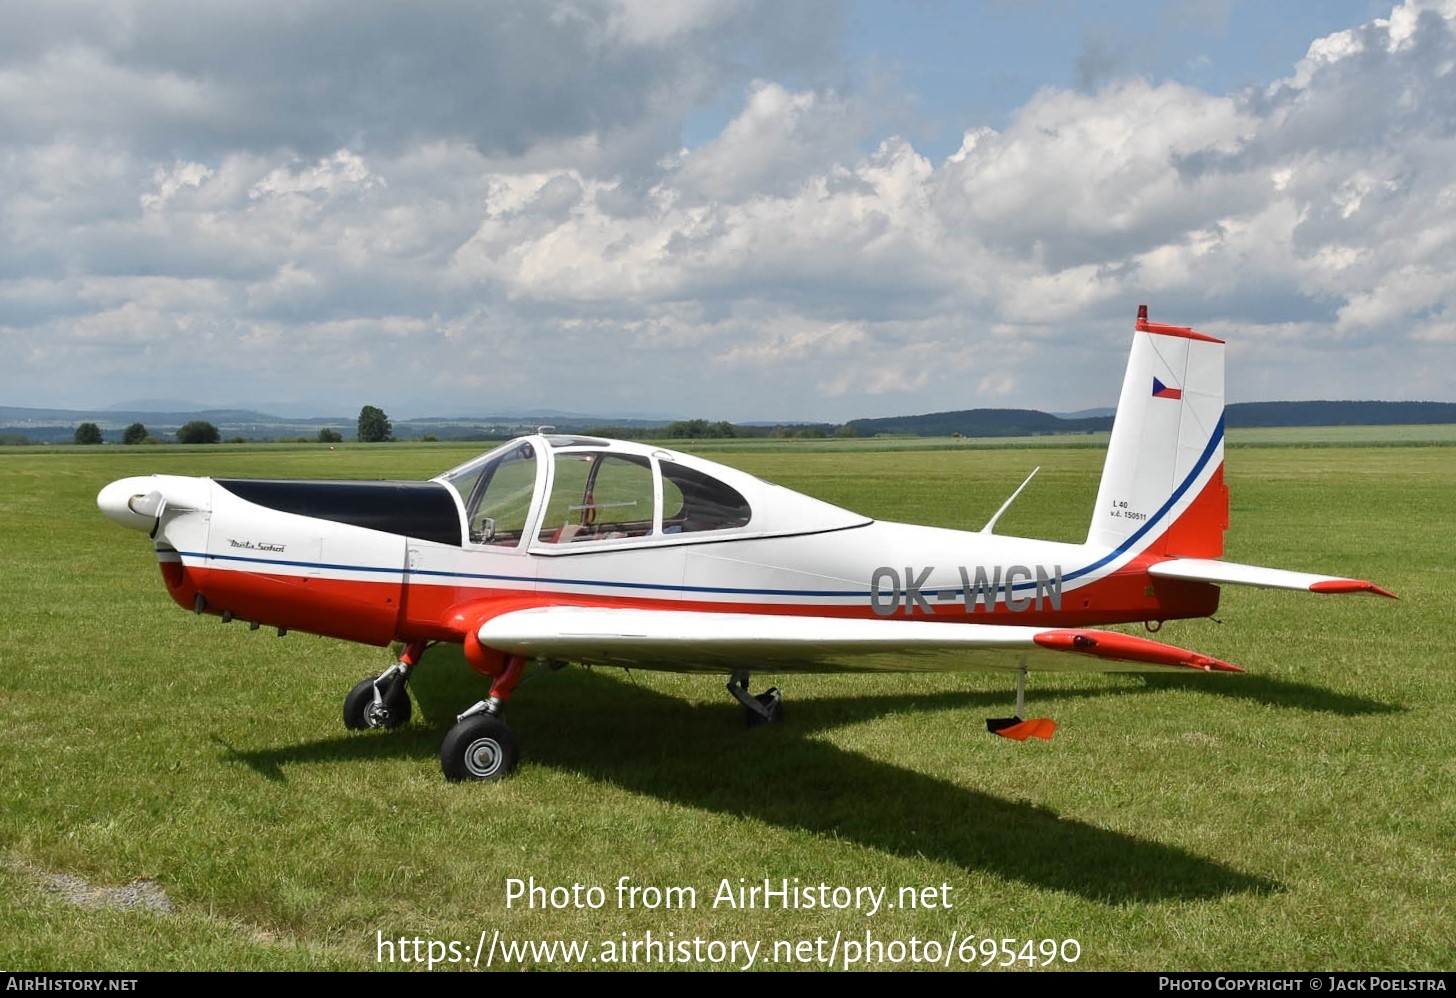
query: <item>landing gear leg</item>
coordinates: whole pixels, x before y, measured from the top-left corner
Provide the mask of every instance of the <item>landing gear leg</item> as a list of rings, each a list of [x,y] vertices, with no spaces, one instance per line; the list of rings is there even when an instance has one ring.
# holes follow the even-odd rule
[[[492,684],[490,695],[457,716],[457,722],[447,734],[442,744],[440,756],[443,774],[451,781],[491,781],[503,778],[513,772],[519,762],[519,744],[514,734],[499,714],[520,680],[527,660],[515,655],[508,657],[504,669]]]
[[[783,719],[782,702],[782,695],[777,687],[772,687],[760,694],[754,695],[749,692],[749,677],[747,672],[735,672],[727,685],[728,692],[744,707],[746,724],[750,728],[769,723],[781,723]]]
[[[987,718],[986,723],[989,732],[1018,741],[1023,741],[1031,737],[1050,740],[1057,728],[1057,723],[1049,718],[1035,718],[1023,721],[1027,668],[1023,665],[1018,669],[1016,687],[1015,716],[1008,718]]]
[[[426,647],[426,641],[416,641],[407,645],[397,662],[378,677],[364,680],[354,686],[346,697],[343,706],[343,718],[345,726],[350,729],[393,728],[405,724],[411,717],[411,703],[407,688],[408,682]]]

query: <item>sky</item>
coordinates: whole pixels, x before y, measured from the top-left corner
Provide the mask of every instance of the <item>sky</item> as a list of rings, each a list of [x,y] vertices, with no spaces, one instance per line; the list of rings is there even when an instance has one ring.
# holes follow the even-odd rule
[[[83,408],[152,399],[340,416],[372,403],[398,418],[559,411],[605,416],[828,421],[989,406],[1068,411],[1115,404],[1136,310],[1227,339],[1229,400],[1456,398],[1456,0],[1274,4],[1244,0],[979,0],[674,0],[445,0],[407,4],[360,0],[0,2],[0,405]]]

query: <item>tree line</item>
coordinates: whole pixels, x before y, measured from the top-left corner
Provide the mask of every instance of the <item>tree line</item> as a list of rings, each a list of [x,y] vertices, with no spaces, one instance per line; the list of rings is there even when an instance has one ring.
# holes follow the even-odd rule
[[[392,424],[385,412],[377,407],[366,405],[361,409],[357,426],[357,439],[362,442],[382,442],[394,440]],[[203,420],[193,420],[175,430],[176,441],[183,444],[216,444],[221,442],[221,432],[213,423]],[[74,431],[73,440],[76,445],[90,446],[103,444],[105,440],[103,432],[97,423],[88,421],[79,424]],[[157,438],[152,437],[144,424],[138,421],[129,425],[122,433],[120,442],[124,445],[133,445],[162,442]],[[342,433],[332,428],[321,428],[315,438],[302,437],[294,438],[296,442],[341,443],[344,439]],[[237,437],[228,442],[246,442],[243,438]]]
[[[185,424],[175,432],[177,442],[187,444],[214,444],[220,442],[220,430],[208,421],[196,420]],[[74,432],[74,443],[78,445],[98,445],[104,443],[103,433],[98,424],[91,422],[81,422]],[[159,442],[151,436],[145,425],[140,422],[133,422],[122,431],[121,444],[134,445]]]
[[[702,419],[673,421],[664,427],[629,427],[601,426],[588,430],[588,434],[623,439],[644,439],[651,440],[674,439],[708,440],[719,439],[823,439],[831,437],[854,437],[857,433],[851,424],[809,424],[788,426],[778,425],[745,425],[724,421],[712,422]]]
[[[662,427],[623,427],[605,426],[590,428],[588,434],[626,439],[649,439],[712,440],[723,439],[852,437],[857,434],[854,425],[815,424],[788,426],[750,426],[724,421],[691,419],[675,421]],[[375,406],[366,405],[361,408],[356,427],[356,440],[365,443],[389,442],[395,440],[392,423],[385,411]],[[205,420],[193,420],[174,431],[177,442],[185,444],[215,444],[221,442],[221,433],[215,425]],[[134,422],[123,431],[120,442],[125,445],[164,442],[151,434],[142,422]],[[75,427],[74,442],[78,445],[97,445],[105,442],[103,432],[95,422],[84,422]],[[313,437],[278,437],[279,442],[338,444],[344,441],[343,434],[332,428],[323,428]],[[229,443],[250,442],[243,437],[233,437]],[[436,439],[432,433],[421,438],[428,442]]]

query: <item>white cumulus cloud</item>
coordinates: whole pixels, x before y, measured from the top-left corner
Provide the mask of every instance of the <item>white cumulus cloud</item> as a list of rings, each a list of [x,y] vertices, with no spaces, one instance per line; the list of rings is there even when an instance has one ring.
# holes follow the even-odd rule
[[[493,412],[525,408],[737,418],[846,418],[997,404],[1070,410],[1114,401],[1134,307],[1229,338],[1231,397],[1456,397],[1456,178],[1456,2],[1400,4],[1387,16],[1317,40],[1285,76],[1239,93],[1210,93],[1186,83],[1114,74],[1092,93],[1045,87],[997,128],[969,120],[959,149],[937,162],[915,147],[908,102],[846,72],[834,6],[572,0],[555,3],[238,5],[75,2],[27,9],[0,43],[0,336],[12,361],[0,374],[4,396],[28,404],[88,404],[141,395],[313,401],[321,411],[350,412],[366,401],[395,400],[411,412]],[[690,118],[727,106],[712,135],[685,146]]]

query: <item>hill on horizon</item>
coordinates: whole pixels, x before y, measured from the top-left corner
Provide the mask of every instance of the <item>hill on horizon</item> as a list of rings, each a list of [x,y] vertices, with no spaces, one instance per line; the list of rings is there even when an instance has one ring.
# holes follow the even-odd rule
[[[1226,426],[1243,428],[1264,427],[1349,426],[1456,424],[1456,403],[1360,401],[1288,401],[1282,402],[1234,403],[1226,405]],[[959,434],[970,437],[1026,436],[1061,433],[1083,433],[1110,430],[1113,422],[1112,415],[1065,419],[1035,410],[1007,409],[973,409],[908,416],[854,420],[849,423],[859,436],[889,435],[940,436]]]
[[[241,437],[246,439],[313,438],[323,428],[335,429],[351,440],[357,420],[351,416],[282,417],[249,409],[208,409],[180,412],[47,409],[0,406],[0,435],[16,442],[69,443],[79,422],[97,422],[106,441],[119,441],[125,426],[140,421],[157,438],[170,438],[181,425],[200,418],[216,425],[224,439]],[[1028,409],[982,408],[893,417],[858,419],[845,423],[858,435],[998,437],[1091,433],[1111,429],[1112,415],[1069,417]],[[1456,403],[1364,401],[1237,402],[1226,406],[1227,426],[1237,428],[1456,424]],[[393,420],[395,437],[408,440],[430,435],[443,439],[500,439],[535,431],[542,421],[540,413],[485,417],[438,417]],[[564,433],[582,433],[611,426],[640,436],[668,426],[673,420],[632,419],[586,416],[557,416],[554,429]],[[746,421],[736,425],[747,427],[835,427],[827,423]]]

